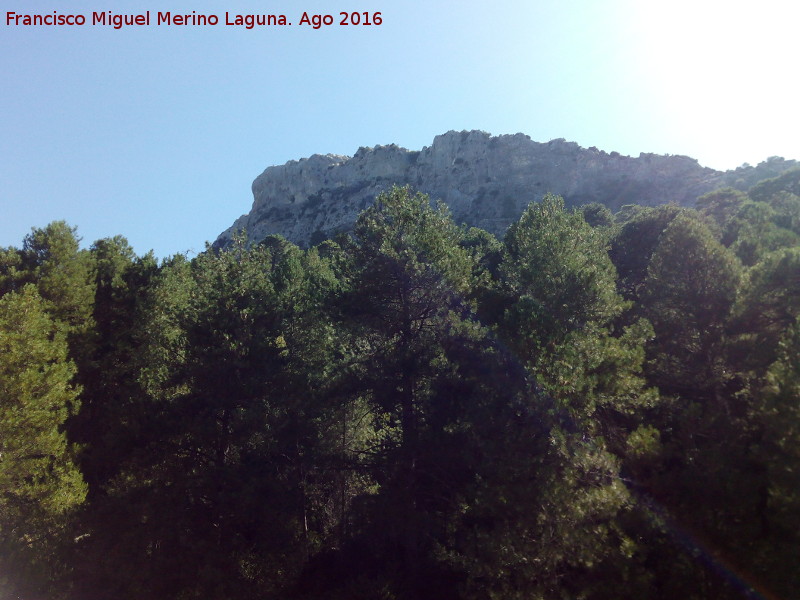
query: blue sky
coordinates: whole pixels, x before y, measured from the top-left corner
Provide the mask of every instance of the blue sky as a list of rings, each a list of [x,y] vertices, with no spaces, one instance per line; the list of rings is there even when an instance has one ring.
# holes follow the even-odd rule
[[[797,112],[795,29],[800,11],[793,3],[765,0],[758,3],[714,0],[604,0],[472,1],[354,0],[223,0],[74,1],[2,0],[0,31],[0,246],[19,246],[30,229],[61,218],[76,226],[85,244],[121,233],[140,254],[153,249],[158,257],[201,250],[251,206],[250,184],[266,167],[317,153],[354,154],[359,147],[393,143],[419,150],[446,130],[479,129],[495,134],[523,132],[542,142],[557,138],[631,155],[647,152],[690,155],[709,167],[728,169],[775,155],[800,159],[800,119]],[[27,27],[6,25],[6,13],[81,14],[110,10],[128,14],[163,11],[215,14],[285,14],[295,25],[285,28],[191,27]],[[297,26],[302,12],[337,15],[342,11],[382,12],[382,26],[309,28]]]

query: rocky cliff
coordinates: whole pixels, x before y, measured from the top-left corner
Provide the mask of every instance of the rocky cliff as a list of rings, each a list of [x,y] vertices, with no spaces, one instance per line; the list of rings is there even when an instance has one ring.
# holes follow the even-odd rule
[[[236,232],[246,230],[249,239],[256,242],[271,234],[279,234],[302,246],[309,246],[350,228],[360,212],[372,202],[376,195],[394,185],[408,185],[448,204],[455,220],[501,235],[531,201],[538,201],[548,191],[563,196],[569,206],[598,201],[615,211],[625,204],[653,205],[671,202],[691,206],[698,196],[717,188],[731,185],[746,189],[767,164],[722,172],[700,166],[697,161],[688,157],[647,154],[632,157],[579,146],[561,139],[539,144],[523,134],[494,136],[478,131],[450,132],[437,136],[430,146],[414,152],[394,145],[360,148],[354,156],[318,155],[266,169],[252,184],[254,200],[251,210],[217,238],[214,247],[224,247]],[[769,171],[779,172],[796,162],[772,158]]]

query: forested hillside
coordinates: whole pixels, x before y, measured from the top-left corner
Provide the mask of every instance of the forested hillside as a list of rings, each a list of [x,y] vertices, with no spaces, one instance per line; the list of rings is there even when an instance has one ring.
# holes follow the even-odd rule
[[[304,250],[276,236],[252,246],[241,238],[226,251],[209,250],[195,258],[137,256],[123,237],[102,239],[82,251],[75,229],[60,221],[32,231],[18,248],[0,249],[0,598],[77,600],[286,599],[290,600],[689,599],[792,598],[800,587],[800,169],[749,189],[713,191],[690,208],[626,206],[615,214],[597,203],[572,210],[554,195],[530,206],[502,238],[454,223],[446,208],[406,188],[393,188],[362,213],[351,233]]]

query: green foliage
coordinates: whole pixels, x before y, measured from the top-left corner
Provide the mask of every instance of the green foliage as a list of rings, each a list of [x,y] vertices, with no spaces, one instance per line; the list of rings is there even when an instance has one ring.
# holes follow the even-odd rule
[[[760,202],[769,202],[783,193],[788,193],[796,196],[800,196],[800,168],[795,168],[786,171],[777,177],[761,181],[750,189],[748,194],[753,201]]]
[[[778,342],[786,330],[800,314],[800,248],[796,247],[778,251],[770,254],[748,271],[735,306],[730,326],[731,330],[736,336],[737,367],[739,371],[763,370],[774,360]]]
[[[158,598],[472,600],[527,598],[733,598],[794,594],[798,584],[798,355],[800,351],[800,267],[797,175],[789,173],[749,191],[719,190],[698,200],[698,208],[624,206],[616,216],[598,204],[571,211],[554,195],[530,206],[501,241],[484,231],[457,227],[444,207],[406,188],[393,188],[362,214],[352,232],[304,251],[277,236],[188,259],[179,255],[158,264],[152,255],[137,257],[123,237],[107,238],[81,251],[73,228],[59,222],[32,231],[20,248],[0,252],[0,595],[81,600],[88,598]],[[748,581],[730,576],[748,570]]]
[[[662,235],[651,261],[643,289],[641,310],[653,324],[656,335],[648,347],[648,377],[668,399],[651,421],[660,431],[660,455],[633,462],[632,469],[639,486],[673,529],[678,527],[693,532],[694,539],[703,541],[694,551],[712,556],[710,567],[672,562],[673,577],[696,581],[696,586],[705,590],[699,597],[737,597],[737,592],[715,574],[717,556],[726,555],[734,568],[752,568],[758,564],[756,542],[762,534],[760,518],[764,485],[763,467],[752,453],[759,435],[754,423],[743,374],[737,372],[729,334],[732,314],[742,279],[741,265],[727,248],[721,245],[703,223],[688,213],[677,217]],[[659,553],[675,554],[674,545],[652,544],[650,561],[657,561]]]
[[[76,235],[76,229],[61,221],[56,221],[41,229],[34,229],[24,240],[22,250],[7,250],[2,273],[2,292],[18,289],[28,283],[35,284],[42,298],[48,302],[48,308],[55,318],[76,333],[84,332],[89,327],[94,290],[93,283],[93,265],[89,254],[79,249],[80,240]]]
[[[755,264],[770,252],[781,248],[796,246],[800,241],[800,237],[790,230],[780,227],[775,223],[778,219],[777,213],[769,204],[761,202],[745,202],[739,209],[734,218],[729,221],[723,235],[723,242],[731,248],[745,266],[751,266]]]
[[[116,576],[122,595],[134,597],[143,592],[161,597],[200,594],[202,589],[244,598],[277,590],[315,545],[326,524],[320,515],[315,523],[310,507],[332,494],[319,470],[325,463],[321,435],[331,410],[319,403],[320,388],[331,373],[327,352],[331,333],[314,315],[319,295],[331,279],[324,264],[312,253],[304,254],[291,244],[279,243],[249,248],[243,243],[229,252],[203,254],[191,263],[178,259],[163,268],[149,301],[148,345],[142,379],[151,414],[137,440],[141,448],[115,479],[106,485],[105,510],[116,510],[128,524],[145,518],[148,528],[118,531],[112,539],[98,529],[87,542],[87,552],[102,555],[113,545],[129,554],[131,565]],[[179,557],[192,567],[175,574],[175,560]],[[95,578],[111,577],[111,573],[93,572]]]
[[[602,204],[594,202],[582,206],[580,210],[585,221],[592,227],[611,227],[614,222],[613,214],[608,207]]]
[[[713,191],[697,199],[696,206],[697,210],[702,214],[706,216],[711,217],[720,229],[725,228],[729,222],[749,199],[747,195],[743,192],[732,188],[724,188],[724,189]]]
[[[83,352],[79,355],[77,381],[82,386],[81,409],[68,423],[69,437],[83,447],[80,457],[81,469],[93,495],[101,493],[103,485],[116,474],[135,441],[135,429],[141,421],[137,406],[141,406],[143,394],[138,378],[142,360],[138,352],[144,342],[141,324],[144,320],[142,312],[145,290],[156,275],[158,267],[152,255],[137,259],[126,239],[118,237],[96,241],[90,250],[95,269],[95,291],[92,307],[93,328],[83,339]]]
[[[715,393],[727,378],[722,345],[725,324],[734,302],[741,274],[741,270],[736,260],[726,248],[719,244],[705,225],[686,213],[675,218],[663,233],[653,254],[643,286],[643,301],[644,313],[655,329],[655,337],[650,346],[650,376],[664,393],[691,393],[694,397]]]
[[[609,250],[609,256],[617,270],[618,276],[617,287],[619,292],[625,299],[639,301],[641,287],[647,275],[647,270],[653,254],[663,232],[676,217],[685,210],[673,205],[668,205],[655,208],[640,207],[624,222],[616,235],[612,238]]]
[[[627,412],[641,402],[648,403],[651,399],[648,394],[641,394],[642,380],[636,376],[643,360],[642,345],[650,330],[645,323],[637,323],[623,333],[613,334],[614,323],[629,306],[616,291],[614,267],[607,254],[605,237],[586,223],[579,212],[565,212],[562,199],[548,196],[539,204],[530,206],[517,223],[510,227],[505,240],[507,251],[502,268],[504,289],[509,300],[502,326],[505,337],[541,385],[582,423],[589,423],[598,408]]]
[[[702,212],[715,218],[722,232],[722,242],[731,248],[746,266],[753,266],[771,251],[798,245],[800,232],[800,169],[792,169],[776,178],[763,181],[752,188],[747,194],[729,189],[716,191],[699,199],[697,206]]]
[[[78,406],[78,390],[70,384],[75,367],[68,359],[64,333],[46,312],[45,304],[31,284],[16,291],[7,293],[0,300],[0,574],[16,579],[9,582],[0,579],[0,587],[4,596],[17,586],[34,590],[47,584],[47,580],[31,581],[34,576],[44,577],[47,571],[45,562],[43,573],[34,569],[36,561],[52,560],[52,538],[64,515],[83,501],[86,491],[81,475],[73,461],[73,452],[61,428],[68,417]]]
[[[2,477],[0,487],[3,491],[3,516],[28,507],[56,514],[80,502],[84,491],[79,475],[71,462],[71,454],[63,434],[59,429],[70,413],[78,407],[78,392],[70,383],[75,368],[68,359],[64,335],[43,308],[43,302],[32,286],[25,286],[18,292],[12,292],[0,298],[0,347],[2,351],[2,374],[0,378],[2,405]]]
[[[586,224],[580,213],[564,211],[563,199],[548,195],[538,204],[532,204],[508,230],[505,241],[507,255],[504,264],[503,276],[509,295],[516,298],[542,333],[538,346],[545,349],[549,343],[558,343],[571,331],[578,330],[592,322],[608,323],[626,307],[614,288],[615,270],[605,251],[605,241],[599,233]],[[525,355],[534,355],[533,350]]]
[[[499,586],[490,597],[557,597],[563,590],[586,591],[591,584],[586,574],[599,564],[619,559],[629,551],[630,539],[614,522],[632,503],[619,471],[625,452],[625,440],[638,421],[634,415],[655,402],[655,393],[645,389],[641,373],[645,341],[652,333],[646,321],[636,321],[628,328],[616,332],[614,324],[629,306],[616,292],[615,270],[607,254],[605,237],[586,223],[580,212],[566,212],[561,199],[548,195],[541,204],[531,205],[505,237],[506,253],[500,269],[507,307],[499,329],[505,341],[511,346],[540,390],[531,400],[539,422],[546,427],[548,445],[527,453],[516,447],[509,453],[506,465],[497,468],[503,480],[493,480],[489,490],[511,498],[507,505],[491,505],[489,513],[508,512],[508,520],[502,519],[504,535],[481,542],[485,547],[498,542],[498,564],[514,565],[494,579]],[[534,465],[515,462],[525,456],[536,456]]]
[[[761,578],[769,581],[771,589],[780,596],[789,597],[800,582],[797,547],[800,542],[800,453],[800,362],[800,321],[796,320],[785,332],[777,347],[776,358],[767,371],[758,398],[757,412],[758,424],[764,429],[758,456],[765,467],[765,480],[763,493],[762,535],[757,541],[757,550],[761,558],[758,565]]]
[[[431,208],[428,197],[398,187],[377,199],[375,205],[362,214],[345,249],[349,262],[345,315],[354,351],[347,374],[350,389],[368,402],[378,444],[368,460],[384,474],[377,479],[379,495],[368,500],[373,516],[386,527],[377,545],[387,551],[393,545],[402,550],[398,576],[389,575],[393,589],[407,597],[419,597],[422,572],[431,567],[433,542],[441,537],[441,519],[456,510],[469,468],[457,454],[458,440],[467,440],[473,426],[462,403],[475,397],[478,381],[469,349],[486,354],[486,330],[472,320],[470,302],[472,276],[478,269],[475,253],[461,245],[462,234],[443,207]]]

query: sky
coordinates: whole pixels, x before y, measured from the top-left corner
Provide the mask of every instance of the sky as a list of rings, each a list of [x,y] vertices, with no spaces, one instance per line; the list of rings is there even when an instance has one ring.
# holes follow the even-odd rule
[[[495,135],[523,132],[539,143],[558,138],[634,156],[642,152],[691,156],[705,166],[724,170],[776,156],[800,159],[796,28],[800,18],[800,2],[695,0],[426,0],[70,0],[0,0],[0,246],[20,246],[31,229],[61,219],[76,227],[85,247],[104,237],[124,235],[139,255],[153,250],[157,257],[199,252],[252,206],[251,183],[265,168],[316,153],[352,155],[360,148],[393,143],[419,151],[444,131],[481,129]],[[8,14],[84,15],[86,26],[23,26],[8,23]],[[225,25],[225,14],[283,14],[292,25],[247,28]],[[217,26],[155,25],[157,12],[217,15]],[[151,14],[150,26],[92,26],[92,13]],[[381,25],[340,26],[340,12],[381,13]],[[317,28],[299,24],[303,13],[333,16],[334,25]]]

